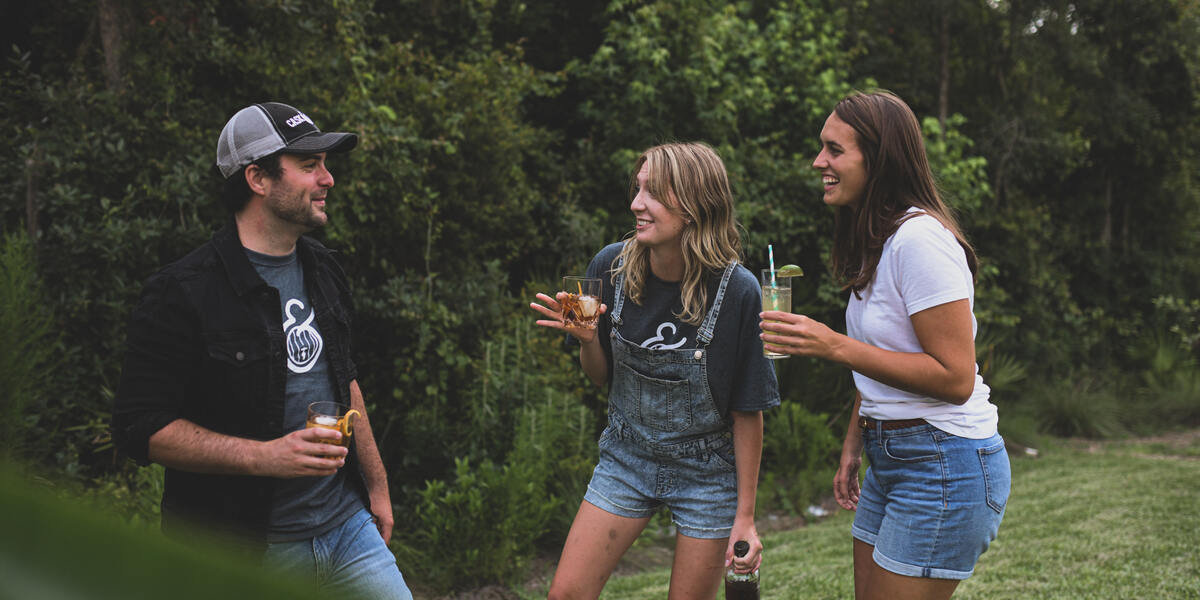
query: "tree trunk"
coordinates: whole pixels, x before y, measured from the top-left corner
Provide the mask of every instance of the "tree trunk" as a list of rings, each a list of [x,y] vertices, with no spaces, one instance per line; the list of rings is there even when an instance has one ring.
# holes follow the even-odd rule
[[[111,92],[119,92],[123,87],[122,57],[123,33],[123,20],[120,12],[121,8],[119,0],[98,0],[98,16],[101,39],[104,56],[104,70],[107,89]]]
[[[945,134],[946,123],[948,116],[948,102],[950,69],[949,64],[950,60],[949,7],[948,3],[942,7],[940,22],[940,38],[941,66],[939,88],[938,113],[939,122],[943,137]]]
[[[1129,258],[1131,249],[1135,242],[1130,236],[1130,204],[1126,201],[1122,201],[1120,209],[1121,215],[1121,236],[1119,242],[1120,243],[1123,257]]]
[[[26,172],[26,207],[27,229],[30,241],[36,246],[37,242],[37,235],[39,230],[38,221],[37,190],[37,177],[36,171],[40,154],[39,146],[35,140],[32,153],[25,162]]]
[[[1113,227],[1112,208],[1112,182],[1111,177],[1106,176],[1105,181],[1103,206],[1104,210],[1104,221],[1101,236],[1101,246],[1106,249],[1111,248]]]

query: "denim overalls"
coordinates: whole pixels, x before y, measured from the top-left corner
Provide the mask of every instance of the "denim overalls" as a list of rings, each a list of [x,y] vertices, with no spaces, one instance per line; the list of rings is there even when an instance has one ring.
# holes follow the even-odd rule
[[[737,488],[730,423],[719,414],[709,388],[707,376],[708,352],[729,279],[737,264],[732,262],[725,270],[711,308],[697,333],[697,348],[685,349],[646,349],[621,337],[624,276],[616,277],[611,338],[613,372],[609,400],[609,424],[600,440],[600,460],[584,499],[609,512],[632,518],[649,517],[663,504],[671,508],[673,521],[685,536],[711,539],[728,537],[736,512]]]

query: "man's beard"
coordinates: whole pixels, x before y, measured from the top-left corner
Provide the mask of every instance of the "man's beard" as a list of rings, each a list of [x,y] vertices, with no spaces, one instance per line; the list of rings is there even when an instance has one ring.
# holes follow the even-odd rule
[[[282,194],[273,194],[267,197],[266,205],[273,215],[280,220],[301,227],[305,232],[325,226],[327,219],[323,213],[317,213],[307,195],[303,192],[289,196],[286,192]]]

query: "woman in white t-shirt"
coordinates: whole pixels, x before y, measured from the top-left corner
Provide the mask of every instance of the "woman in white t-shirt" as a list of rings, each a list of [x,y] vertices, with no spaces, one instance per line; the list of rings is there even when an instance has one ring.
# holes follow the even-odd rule
[[[822,149],[813,163],[824,183],[824,202],[836,209],[832,266],[834,275],[851,292],[846,314],[847,336],[805,316],[773,311],[762,313],[762,339],[767,350],[830,360],[851,368],[858,394],[834,483],[835,498],[844,509],[857,510],[853,526],[856,599],[949,598],[959,582],[972,574],[976,561],[997,533],[1012,482],[1003,440],[997,432],[997,413],[975,362],[974,276],[977,258],[936,189],[916,117],[901,99],[888,92],[854,93],[837,104],[820,134]],[[870,462],[860,487],[858,476],[864,450]]]

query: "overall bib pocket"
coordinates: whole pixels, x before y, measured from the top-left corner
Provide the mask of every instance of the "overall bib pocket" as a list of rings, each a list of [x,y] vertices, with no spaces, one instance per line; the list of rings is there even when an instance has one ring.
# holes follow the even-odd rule
[[[693,424],[693,416],[691,408],[692,391],[688,380],[663,379],[643,374],[624,361],[618,361],[617,366],[628,383],[630,395],[634,401],[632,418],[639,424],[659,431],[670,432],[680,432],[689,430]]]

